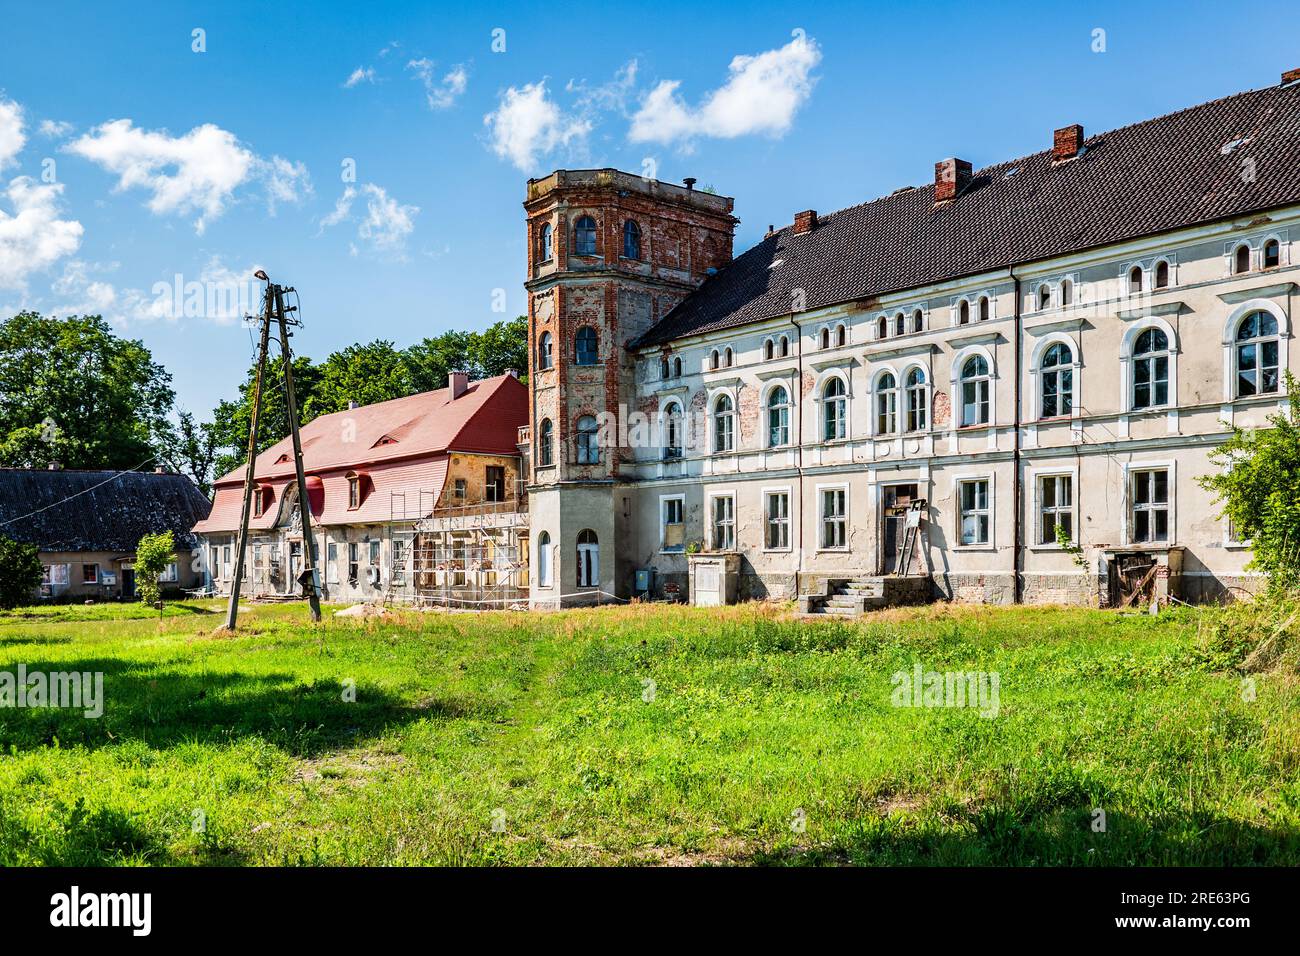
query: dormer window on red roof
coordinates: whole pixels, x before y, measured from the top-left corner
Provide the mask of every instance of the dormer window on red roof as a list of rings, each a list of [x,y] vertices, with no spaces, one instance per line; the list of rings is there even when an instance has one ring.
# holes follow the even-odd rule
[[[274,491],[270,486],[264,485],[259,485],[254,491],[252,502],[253,504],[253,517],[260,517],[264,514],[274,499]]]
[[[291,460],[287,453],[279,456],[276,460],[275,464],[282,464],[287,463]]]
[[[351,471],[345,476],[348,483],[348,510],[354,510],[360,507],[369,492],[369,477],[365,472]]]
[[[390,435],[385,434],[376,441],[372,447],[377,447],[399,443],[398,440]]]

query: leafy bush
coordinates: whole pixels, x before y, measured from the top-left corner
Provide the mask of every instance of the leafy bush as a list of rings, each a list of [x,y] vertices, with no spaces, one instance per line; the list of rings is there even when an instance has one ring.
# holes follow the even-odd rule
[[[35,590],[40,586],[43,572],[37,549],[34,545],[20,543],[0,536],[0,609],[10,609],[20,605],[30,603]]]
[[[174,558],[175,546],[171,530],[154,534],[145,535],[140,541],[137,547],[135,566],[136,584],[141,600],[148,605],[160,605],[161,595],[158,580]]]
[[[1250,600],[1236,602],[1213,612],[1208,632],[1208,650],[1226,664],[1245,672],[1280,671],[1300,673],[1300,593],[1275,588]]]

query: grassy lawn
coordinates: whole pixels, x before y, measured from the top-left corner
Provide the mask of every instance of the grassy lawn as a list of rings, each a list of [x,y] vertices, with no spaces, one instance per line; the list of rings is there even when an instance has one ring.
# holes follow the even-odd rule
[[[1300,864],[1300,686],[1292,676],[1259,676],[1253,698],[1200,642],[1194,610],[1152,617],[1083,610],[932,607],[879,613],[859,622],[797,620],[783,607],[756,605],[718,610],[637,607],[552,613],[406,614],[367,621],[334,618],[312,631],[302,606],[259,607],[243,617],[238,637],[212,636],[222,617],[215,603],[172,604],[163,618],[138,606],[35,609],[0,614],[0,670],[102,671],[107,704],[98,721],[64,709],[0,709],[0,864],[584,864],[588,863],[939,864]],[[998,673],[1000,712],[991,720],[970,709],[892,707],[891,674],[923,668]],[[1094,831],[1094,807],[1105,811],[1105,832]]]

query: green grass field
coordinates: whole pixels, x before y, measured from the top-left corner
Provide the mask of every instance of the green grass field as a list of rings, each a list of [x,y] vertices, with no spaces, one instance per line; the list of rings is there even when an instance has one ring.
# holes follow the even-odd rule
[[[0,864],[971,864],[1300,864],[1300,688],[1292,676],[1260,676],[1253,695],[1199,639],[1197,611],[1168,612],[1157,618],[1085,610],[932,607],[879,613],[858,623],[798,620],[782,607],[754,605],[718,610],[640,606],[554,613],[406,614],[367,621],[332,618],[313,631],[301,606],[260,607],[243,618],[239,636],[213,636],[220,610],[211,602],[170,606],[163,618],[138,606],[30,609],[0,614],[0,670],[103,672],[107,708],[97,721],[67,710],[0,708]],[[991,720],[970,709],[892,707],[892,673],[924,669],[997,672],[1001,711]]]

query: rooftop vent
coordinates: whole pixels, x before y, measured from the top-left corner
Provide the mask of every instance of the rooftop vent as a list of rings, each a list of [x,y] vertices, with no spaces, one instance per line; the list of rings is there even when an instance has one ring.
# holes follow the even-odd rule
[[[970,162],[955,158],[949,158],[935,164],[935,203],[951,201],[970,184],[972,177],[972,167]]]
[[[62,463],[56,460],[53,460],[48,463],[48,470],[62,470]]]
[[[694,186],[697,181],[696,177],[686,177],[683,181],[688,191],[693,191]]]

